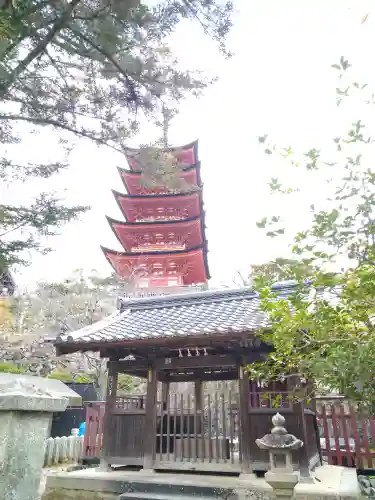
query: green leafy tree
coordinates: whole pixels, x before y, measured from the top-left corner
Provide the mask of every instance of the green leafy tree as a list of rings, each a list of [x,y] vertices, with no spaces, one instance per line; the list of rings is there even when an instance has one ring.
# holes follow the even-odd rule
[[[286,280],[294,280],[296,276],[307,276],[312,275],[313,271],[308,262],[304,262],[303,260],[293,259],[279,257],[272,261],[262,264],[252,265],[250,275],[249,277],[251,281],[256,281],[259,287],[260,281],[265,285],[271,285],[276,282]]]
[[[124,394],[128,394],[137,392],[138,393],[145,393],[146,388],[145,387],[145,383],[144,379],[143,379],[125,374],[119,374],[118,379],[117,390],[119,395]]]
[[[280,281],[290,280],[294,280],[296,275],[312,275],[313,270],[307,263],[302,260],[289,258],[277,257],[274,260],[260,264],[252,264],[248,272],[244,273],[243,271],[237,270],[236,274],[233,280],[236,286],[245,287],[253,287],[255,283],[257,287],[265,286],[269,286]]]
[[[139,0],[60,0],[53,2],[42,0],[6,0],[0,9],[0,144],[7,145],[22,143],[20,124],[32,133],[45,126],[61,132],[61,145],[65,155],[62,162],[60,152],[54,161],[44,164],[27,162],[19,164],[7,154],[0,156],[0,182],[25,181],[33,177],[48,178],[67,167],[72,137],[85,138],[123,153],[131,136],[138,131],[139,122],[142,117],[159,122],[162,109],[168,107],[172,111],[178,101],[188,93],[198,95],[210,82],[197,73],[180,70],[178,63],[166,44],[166,40],[181,20],[195,21],[206,33],[217,41],[221,49],[225,52],[224,40],[231,24],[232,3],[224,0],[162,0],[153,7],[148,7]],[[54,235],[61,225],[75,218],[89,208],[82,206],[67,207],[57,196],[50,193],[42,193],[28,206],[0,204],[0,270],[25,262],[24,251],[32,249],[47,251],[41,244],[41,236]]]
[[[311,223],[291,239],[291,251],[307,266],[309,272],[295,273],[296,286],[288,299],[277,297],[262,279],[258,280],[263,308],[270,320],[270,328],[261,332],[262,339],[274,345],[274,350],[265,363],[249,366],[250,376],[268,380],[296,376],[300,381],[313,380],[320,391],[335,390],[352,399],[370,404],[375,403],[375,386],[373,379],[375,368],[375,174],[373,166],[373,139],[368,128],[361,119],[350,125],[347,135],[333,137],[333,150],[325,152],[315,147],[300,155],[289,148],[279,149],[266,137],[259,138],[268,154],[281,153],[296,171],[295,179],[302,170],[305,182],[312,176],[318,177],[322,183],[328,182],[327,199],[322,199],[320,193],[314,192],[315,201],[310,207]],[[356,82],[344,83],[349,77],[350,64],[342,57],[340,62],[332,67],[339,72],[339,85],[337,89],[337,104],[344,107],[348,99],[362,99],[369,106],[375,102],[368,86]],[[262,220],[260,224],[272,233],[284,233],[288,225],[278,216]],[[284,188],[278,179],[273,179],[270,184],[272,191],[292,195],[302,185]],[[305,277],[312,279],[312,286],[306,285]]]

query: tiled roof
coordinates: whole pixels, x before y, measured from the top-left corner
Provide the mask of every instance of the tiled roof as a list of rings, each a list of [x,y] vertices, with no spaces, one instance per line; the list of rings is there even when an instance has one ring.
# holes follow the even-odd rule
[[[163,338],[220,334],[232,332],[255,331],[267,325],[266,317],[260,309],[260,301],[257,293],[250,290],[229,290],[203,291],[184,294],[130,299],[122,299],[119,312],[103,320],[74,332],[59,337],[56,344],[110,343],[114,342]],[[291,283],[284,284],[277,287],[278,294],[287,296],[291,290]]]

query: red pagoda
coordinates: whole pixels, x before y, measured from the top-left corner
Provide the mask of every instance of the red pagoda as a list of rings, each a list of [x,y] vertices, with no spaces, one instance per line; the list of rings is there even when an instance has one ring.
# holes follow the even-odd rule
[[[180,184],[172,186],[160,184],[150,186],[144,181],[146,166],[139,159],[141,150],[131,149],[127,150],[128,169],[118,168],[128,194],[112,191],[126,221],[120,221],[107,217],[108,221],[124,251],[118,252],[102,247],[105,256],[116,272],[123,279],[133,283],[139,288],[198,285],[207,283],[209,276],[207,257],[207,243],[205,233],[205,224],[202,197],[202,186],[200,172],[200,164],[197,153],[198,145],[197,141],[179,148],[171,148],[160,150],[161,158],[169,156],[173,158],[177,167],[173,174]]]

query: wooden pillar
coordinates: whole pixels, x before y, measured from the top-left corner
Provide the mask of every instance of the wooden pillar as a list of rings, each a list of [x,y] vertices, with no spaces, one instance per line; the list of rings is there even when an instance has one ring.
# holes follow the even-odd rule
[[[306,419],[305,410],[305,406],[303,402],[298,402],[293,405],[293,411],[298,417],[300,424],[300,428],[302,435],[300,438],[304,444],[300,451],[300,465],[299,463],[301,477],[306,483],[306,478],[310,479],[309,454],[310,453],[309,446],[309,442],[307,432]]]
[[[304,445],[299,451],[299,468],[301,477],[305,482],[310,479],[309,464],[309,444],[308,440],[307,431],[305,411],[305,407],[303,401],[299,402],[293,401],[292,404],[293,413],[297,416],[299,423],[299,428],[301,433],[298,437],[303,441]],[[294,390],[300,383],[299,377],[291,377],[287,379],[287,383],[288,393],[292,394]]]
[[[170,383],[168,382],[162,382],[162,401],[163,411],[166,411],[168,406],[169,391],[170,387]]]
[[[249,396],[249,380],[247,375],[243,366],[239,366],[239,401],[240,423],[239,435],[240,443],[240,448],[242,452],[242,462],[241,467],[243,475],[252,473],[251,448],[252,444],[250,441],[250,433]]]
[[[112,421],[112,412],[116,405],[117,384],[118,380],[118,373],[114,363],[110,360],[107,365],[108,367],[107,392],[103,428],[103,436],[102,455],[100,467],[107,470],[110,466],[108,459],[111,455],[111,446],[112,438],[111,433],[113,430]]]
[[[144,443],[144,470],[153,469],[155,460],[156,442],[156,430],[157,386],[157,371],[154,363],[148,370],[146,402],[145,430]]]
[[[197,380],[195,381],[194,392],[195,404],[197,412],[202,410],[202,391],[203,385],[201,380]]]

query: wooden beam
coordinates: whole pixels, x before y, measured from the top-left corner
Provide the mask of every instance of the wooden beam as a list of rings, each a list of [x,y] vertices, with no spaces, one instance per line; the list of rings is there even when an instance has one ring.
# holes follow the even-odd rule
[[[186,357],[157,359],[156,361],[158,369],[163,370],[187,369],[200,368],[212,368],[217,367],[219,368],[236,367],[242,360],[243,364],[249,364],[253,362],[263,360],[264,358],[261,352],[252,352],[240,357],[234,354],[215,355],[215,354],[204,356],[196,356]]]
[[[236,367],[240,361],[244,364],[249,364],[256,361],[260,361],[264,359],[264,353],[245,350],[241,355],[233,354],[215,354],[204,356],[198,356],[171,358],[165,357],[155,359],[156,365],[159,370],[189,369],[193,368],[228,367]],[[150,367],[151,359],[131,359],[133,360],[110,361],[109,365],[114,372],[138,375],[138,372],[144,372]]]
[[[227,372],[216,372],[210,373],[204,372],[202,373],[198,372],[172,375],[168,374],[166,379],[170,382],[195,382],[198,377],[200,381],[217,381],[238,380],[238,373],[233,371],[229,371]]]
[[[171,353],[175,353],[180,348],[184,350],[189,348],[193,349],[196,347],[205,347],[211,350],[216,350],[215,354],[221,353],[222,354],[228,353],[241,355],[246,352],[253,351],[257,351],[265,353],[272,351],[272,347],[260,341],[254,337],[242,340],[231,337],[227,340],[219,338],[217,343],[213,338],[208,338],[204,346],[199,343],[195,343],[194,346],[190,346],[189,338],[187,338],[184,346],[172,345],[153,345],[138,347],[134,347],[130,349],[126,349],[119,346],[115,349],[107,346],[102,346],[100,350],[101,357],[106,358],[110,358],[114,360],[119,360],[131,355],[145,359],[170,357]]]
[[[116,371],[120,373],[124,373],[128,372],[128,373],[147,370],[150,366],[150,360],[144,359],[135,359],[133,360],[124,360],[112,362],[113,367]]]

